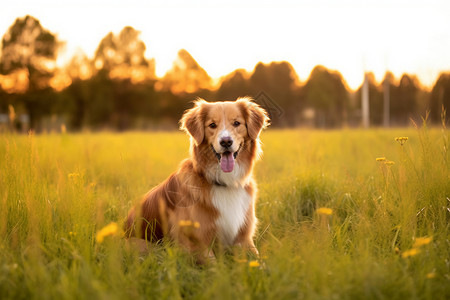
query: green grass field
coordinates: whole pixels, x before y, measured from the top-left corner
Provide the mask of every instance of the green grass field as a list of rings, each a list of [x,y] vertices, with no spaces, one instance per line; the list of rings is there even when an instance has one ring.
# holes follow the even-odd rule
[[[32,136],[0,135],[0,299],[234,299],[450,299],[450,164],[448,132],[443,129],[421,129],[316,131],[312,130],[268,130],[262,134],[264,156],[255,169],[260,194],[257,206],[259,225],[256,240],[265,268],[237,250],[235,255],[220,256],[215,263],[202,267],[196,266],[189,255],[170,243],[152,248],[148,256],[142,257],[114,230],[101,242],[96,240],[96,234],[111,222],[121,222],[129,209],[145,192],[168,176],[188,153],[188,139],[183,133],[144,133],[52,134]],[[395,137],[410,137],[402,146]]]

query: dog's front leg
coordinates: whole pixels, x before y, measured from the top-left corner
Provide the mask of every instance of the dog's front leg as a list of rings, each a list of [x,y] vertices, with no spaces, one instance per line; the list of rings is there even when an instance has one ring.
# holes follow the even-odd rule
[[[212,248],[212,241],[206,240],[204,239],[205,235],[200,234],[191,228],[178,228],[178,231],[172,232],[172,236],[180,245],[184,249],[185,249],[195,257],[196,263],[203,265],[215,260],[216,258]]]

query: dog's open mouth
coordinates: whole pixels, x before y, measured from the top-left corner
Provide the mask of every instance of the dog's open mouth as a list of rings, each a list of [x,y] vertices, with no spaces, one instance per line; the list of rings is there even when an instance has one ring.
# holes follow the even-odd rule
[[[211,146],[213,151],[217,158],[220,163],[221,168],[223,172],[232,172],[234,168],[235,160],[241,147],[235,152],[233,153],[229,151],[226,151],[221,154],[220,154],[216,151],[212,145]]]

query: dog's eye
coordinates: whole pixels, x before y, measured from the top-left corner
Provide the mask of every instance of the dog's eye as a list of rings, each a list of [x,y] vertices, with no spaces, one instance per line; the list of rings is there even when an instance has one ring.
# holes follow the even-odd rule
[[[232,124],[236,127],[239,126],[241,123],[238,121],[236,121]]]
[[[212,129],[215,129],[217,126],[214,122],[210,124],[209,123],[209,127]]]

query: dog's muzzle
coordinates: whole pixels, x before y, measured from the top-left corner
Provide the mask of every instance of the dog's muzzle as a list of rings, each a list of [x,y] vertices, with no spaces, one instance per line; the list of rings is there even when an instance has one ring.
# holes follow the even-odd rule
[[[212,145],[211,146],[213,152],[217,158],[221,168],[223,172],[227,173],[232,172],[234,168],[235,160],[237,157],[242,144],[241,144],[236,152],[232,153],[229,151],[224,151],[222,154],[218,153]]]

